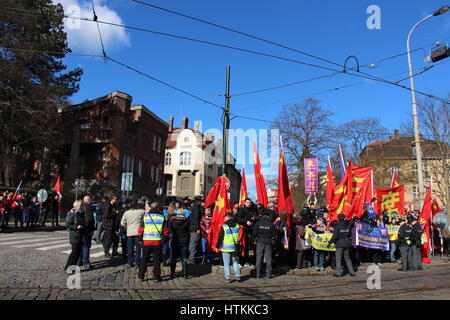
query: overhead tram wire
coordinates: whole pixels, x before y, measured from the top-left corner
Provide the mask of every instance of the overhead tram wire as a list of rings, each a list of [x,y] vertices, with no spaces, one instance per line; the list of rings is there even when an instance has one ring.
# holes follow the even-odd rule
[[[381,78],[360,72],[362,74],[349,73],[350,68],[346,71],[334,69],[314,64],[304,62],[293,59],[285,58],[278,56],[257,51],[247,49],[239,48],[231,46],[208,41],[191,38],[167,33],[160,32],[148,29],[143,28],[135,27],[97,20],[95,21],[91,19],[78,17],[64,16],[68,19],[73,19],[91,22],[95,22],[125,28],[146,32],[192,41],[207,44],[226,48],[245,52],[255,54],[286,61],[300,64],[308,66],[350,75],[366,79],[373,80],[389,84],[411,91],[412,89],[406,86],[400,85]],[[423,95],[435,100],[446,103],[446,104],[450,104],[450,101],[430,94],[415,90],[416,93]],[[23,9],[20,11],[32,11]]]
[[[93,20],[97,22],[98,23],[96,23],[98,31],[101,44],[102,50],[103,55],[106,60],[107,55],[106,54],[104,45],[102,35],[100,29],[99,23],[97,21],[98,19],[98,18],[96,14],[93,0],[91,0],[93,15]]]
[[[78,17],[64,16],[68,19],[73,19],[92,22],[96,22],[119,27],[152,33],[196,42],[217,46],[249,53],[255,54],[286,61],[327,70],[333,71],[338,73],[342,73],[366,79],[373,80],[393,85],[404,89],[412,92],[412,89],[406,86],[391,82],[387,80],[368,74],[364,75],[364,73],[359,74],[351,73],[322,66],[314,64],[308,63],[293,59],[285,58],[278,56],[247,49],[239,48],[227,45],[196,39],[186,37],[167,33],[165,33],[143,28],[135,27],[97,20],[95,21],[91,19]],[[450,104],[450,101],[433,95],[416,90],[414,90],[417,94],[423,95],[435,100],[448,104]]]
[[[406,89],[411,91],[411,88],[391,82],[385,79],[371,75],[370,74],[358,71],[361,75],[345,72],[345,66],[325,58],[315,55],[269,40],[244,32],[228,27],[198,18],[185,14],[164,8],[138,0],[131,0],[134,2],[154,8],[163,11],[180,16],[193,20],[216,27],[260,41],[266,43],[291,51],[316,59],[322,61],[344,68],[343,73],[349,74],[355,76],[359,76],[364,75],[370,77],[372,77],[378,81],[393,85],[401,88]],[[413,90],[418,93],[440,101],[445,103],[450,104],[450,101],[428,94],[420,93],[416,90]],[[353,68],[348,70],[354,70]]]

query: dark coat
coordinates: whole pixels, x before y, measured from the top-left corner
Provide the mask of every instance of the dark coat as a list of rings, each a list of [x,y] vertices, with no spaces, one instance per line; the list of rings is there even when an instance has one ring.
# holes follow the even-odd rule
[[[116,216],[116,213],[113,207],[114,206],[109,203],[105,203],[102,207],[103,216],[102,219],[103,220],[102,227],[106,230],[111,230],[111,232],[114,228]]]
[[[189,224],[189,232],[195,232],[199,230],[200,228],[200,218],[203,216],[204,212],[204,208],[198,203],[196,203],[192,208],[191,212],[188,218]]]
[[[66,221],[66,226],[69,230],[69,234],[70,244],[78,244],[82,243],[82,231],[83,229],[78,229],[78,226],[82,226],[84,228],[85,226],[85,221],[83,212],[73,209],[68,213]]]
[[[172,234],[172,246],[179,247],[188,247],[189,245],[189,241],[190,237],[189,232],[190,227],[189,223],[188,218],[184,217],[174,216],[170,221],[169,225],[169,229]]]
[[[274,226],[270,216],[263,216],[258,220],[253,227],[253,235],[256,239],[256,242],[259,243],[265,244],[269,244],[273,245],[275,240],[276,235],[276,231],[275,226]]]
[[[345,221],[340,221],[334,228],[332,237],[329,242],[330,244],[333,243],[336,245],[336,248],[349,248],[351,245],[351,241],[352,237],[351,230],[349,223]]]
[[[421,247],[422,243],[421,239],[423,231],[421,226],[418,222],[412,226],[412,244],[419,248]]]
[[[97,207],[96,214],[96,221],[98,222],[102,222],[103,213],[103,209],[102,209],[104,205],[104,202],[100,202]]]
[[[253,214],[253,212],[252,208],[248,208],[244,206],[240,206],[237,211],[235,221],[239,224],[243,226],[247,226],[247,222],[251,222]]]
[[[305,238],[306,231],[305,226],[301,225],[297,225],[295,228],[296,236],[296,243],[295,250],[300,251],[306,250],[311,248],[310,246],[306,246],[305,243]]]
[[[85,219],[86,225],[84,229],[84,232],[88,233],[92,233],[95,229],[95,224],[94,213],[93,215],[94,210],[91,204],[83,203],[81,207],[82,212],[83,211]]]
[[[398,235],[398,243],[399,247],[408,246],[407,240],[411,241],[411,245],[412,244],[413,238],[413,230],[410,224],[405,223],[399,228]]]

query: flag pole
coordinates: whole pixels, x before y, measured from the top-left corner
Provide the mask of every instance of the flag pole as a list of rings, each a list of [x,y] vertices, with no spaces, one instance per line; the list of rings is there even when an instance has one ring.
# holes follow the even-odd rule
[[[392,176],[391,183],[390,187],[392,188],[393,186],[394,178],[396,170],[394,168]]]
[[[432,226],[432,212],[430,212],[430,226],[429,224],[430,232],[430,238],[431,252],[433,259],[435,258],[434,253],[434,244],[433,242],[434,234]],[[432,185],[433,187],[433,180],[431,175],[430,178],[430,189],[431,187],[430,194],[432,199],[432,194],[433,190]]]

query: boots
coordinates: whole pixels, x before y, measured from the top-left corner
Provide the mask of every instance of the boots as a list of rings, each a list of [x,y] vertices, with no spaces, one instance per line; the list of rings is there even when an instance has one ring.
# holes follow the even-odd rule
[[[173,264],[173,262],[170,266],[170,279],[174,279],[175,275],[176,268],[176,264]]]
[[[183,263],[182,268],[183,268],[182,272],[183,270],[183,275],[186,280],[188,277],[187,263]]]

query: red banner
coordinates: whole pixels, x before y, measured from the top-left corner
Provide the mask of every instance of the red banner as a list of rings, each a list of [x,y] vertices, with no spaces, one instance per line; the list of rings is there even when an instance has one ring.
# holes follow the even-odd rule
[[[405,189],[404,185],[396,187],[390,188],[384,188],[376,189],[376,194],[378,206],[378,215],[385,211],[389,213],[395,212],[399,215],[404,216],[405,214]]]

